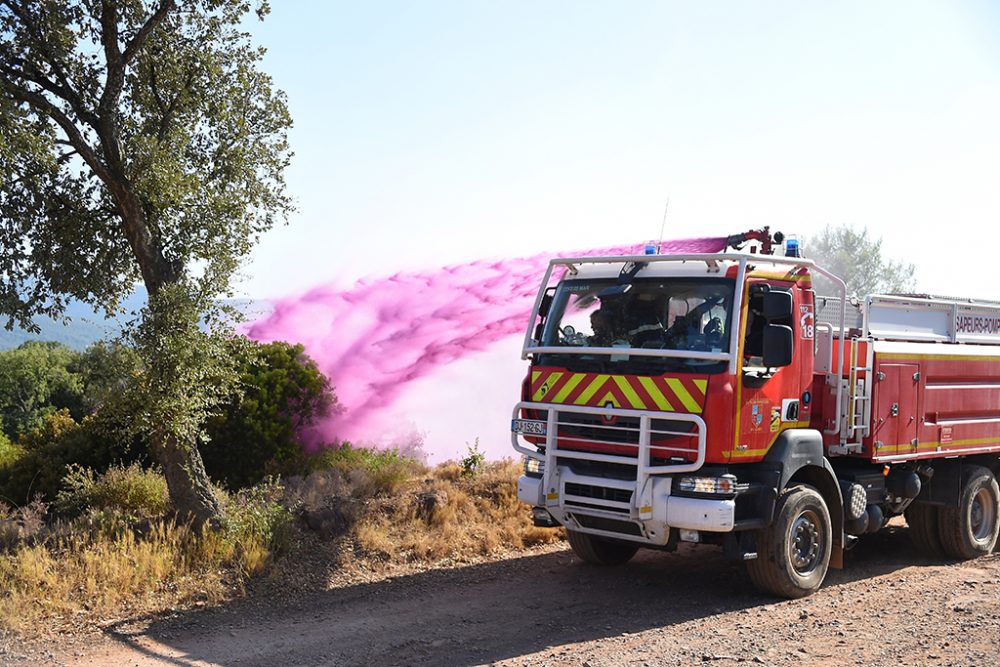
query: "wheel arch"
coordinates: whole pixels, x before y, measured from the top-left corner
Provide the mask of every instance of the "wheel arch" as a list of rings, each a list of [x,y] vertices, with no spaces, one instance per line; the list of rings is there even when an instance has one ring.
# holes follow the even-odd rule
[[[844,523],[843,501],[836,473],[824,455],[822,436],[819,431],[812,429],[790,429],[781,433],[764,460],[778,466],[780,470],[778,492],[795,484],[806,484],[814,487],[823,498],[827,505],[831,520],[833,549],[831,555],[830,566],[839,569],[843,567]]]
[[[990,469],[996,479],[997,478],[1000,482],[1000,456],[994,454],[990,455],[971,456],[965,459],[965,463],[977,465]]]

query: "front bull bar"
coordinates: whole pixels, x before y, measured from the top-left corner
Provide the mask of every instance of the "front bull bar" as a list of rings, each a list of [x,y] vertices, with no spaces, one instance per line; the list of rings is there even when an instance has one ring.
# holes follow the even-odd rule
[[[681,473],[699,470],[704,464],[706,453],[706,424],[702,418],[694,414],[626,409],[617,409],[521,401],[513,409],[513,420],[521,419],[522,410],[547,411],[545,442],[545,452],[539,452],[522,445],[518,440],[519,433],[512,431],[512,445],[515,450],[528,457],[544,462],[543,487],[546,507],[557,507],[560,502],[561,488],[557,463],[558,458],[582,460],[636,466],[636,484],[631,503],[639,520],[651,519],[653,515],[651,477],[655,475]],[[596,444],[637,447],[637,457],[558,448],[559,413],[570,413],[621,418],[639,418],[638,442],[617,442],[590,440]],[[696,438],[696,448],[682,448],[666,445],[656,445],[657,450],[672,450],[688,455],[695,453],[695,460],[682,463],[650,465],[652,420],[686,421],[696,425],[696,434],[656,429],[656,433]]]

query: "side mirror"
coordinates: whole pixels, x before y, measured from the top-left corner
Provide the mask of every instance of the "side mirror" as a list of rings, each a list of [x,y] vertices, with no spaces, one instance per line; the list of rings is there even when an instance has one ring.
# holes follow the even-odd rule
[[[539,305],[539,316],[543,319],[548,316],[553,300],[553,295],[550,291],[543,295]]]
[[[792,327],[784,325],[769,324],[764,328],[763,345],[763,366],[770,368],[784,367],[791,364],[793,358],[794,342]]]
[[[770,321],[778,319],[791,318],[793,311],[793,300],[791,292],[773,288],[763,294],[763,314],[766,320]]]

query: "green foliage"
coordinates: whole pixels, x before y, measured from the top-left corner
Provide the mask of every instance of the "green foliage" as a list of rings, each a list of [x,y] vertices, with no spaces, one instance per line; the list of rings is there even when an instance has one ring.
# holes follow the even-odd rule
[[[304,456],[298,433],[339,408],[329,382],[301,345],[293,345],[282,341],[265,344],[249,343],[243,350],[234,350],[233,355],[241,360],[240,382],[243,392],[242,399],[231,401],[219,416],[210,420],[207,430],[210,441],[201,449],[206,467],[212,478],[226,482],[232,489],[260,482],[266,475],[293,472],[296,464]]]
[[[113,464],[134,462],[154,443],[176,434],[190,442],[209,437],[205,461],[212,476],[233,488],[249,486],[272,474],[297,473],[306,458],[296,433],[339,408],[329,383],[300,345],[279,342],[261,345],[242,338],[204,332],[198,325],[197,309],[183,299],[170,310],[166,335],[155,335],[140,326],[131,331],[139,351],[118,343],[99,343],[78,354],[56,345],[32,344],[0,355],[0,360],[13,357],[20,361],[3,368],[20,368],[21,385],[44,383],[31,378],[56,376],[64,386],[74,387],[75,412],[52,402],[68,392],[38,391],[30,424],[16,445],[0,434],[0,493],[16,503],[25,503],[35,492],[54,499],[69,465],[75,464],[101,474]],[[196,382],[213,390],[191,394],[188,388]],[[202,429],[202,422],[219,412],[209,423],[207,432]]]
[[[14,444],[3,431],[0,431],[0,470],[8,467],[14,464],[23,454],[23,450]]]
[[[86,417],[81,423],[77,423],[66,410],[48,415],[40,426],[22,436],[18,445],[7,458],[0,456],[0,497],[13,504],[23,504],[38,494],[50,500],[56,497],[69,464],[76,464],[99,471],[104,471],[117,462],[129,463],[137,460],[142,450],[119,425],[109,420],[107,415],[99,414]]]
[[[809,238],[804,246],[805,254],[823,268],[827,269],[845,281],[848,295],[865,295],[875,293],[907,292],[913,290],[915,266],[911,263],[885,258],[882,253],[882,239],[871,239],[866,228],[859,231],[849,226],[827,228],[814,238]],[[818,293],[829,295],[836,294],[827,279],[820,279]]]
[[[83,381],[72,369],[79,355],[58,343],[28,342],[13,350],[0,352],[0,410],[2,430],[15,437],[40,425],[47,416],[61,409],[67,409],[77,418],[81,418],[83,411]]]
[[[120,464],[113,466],[101,474],[78,464],[69,464],[60,489],[53,504],[54,509],[63,514],[76,516],[90,510],[111,511],[135,518],[158,516],[165,514],[169,508],[168,488],[162,474],[156,471],[143,469],[140,465],[134,463],[126,467]]]
[[[97,343],[78,353],[58,343],[31,341],[23,344],[16,349],[0,352],[0,411],[3,430],[15,437],[39,427],[47,416],[65,408],[77,422],[96,410],[102,405],[120,394],[137,370],[138,360],[134,351],[118,343]]]
[[[87,413],[93,413],[104,406],[115,403],[141,370],[141,363],[136,351],[120,342],[96,342],[78,355],[70,370],[79,377],[83,387],[83,405]]]
[[[347,472],[354,469],[363,469],[370,472],[378,471],[384,468],[412,461],[395,449],[378,449],[363,447],[356,447],[347,441],[338,446],[327,448],[305,458],[302,471],[307,473],[322,470],[335,469]]]
[[[485,454],[479,448],[479,440],[477,436],[473,444],[466,443],[468,452],[466,456],[462,458],[459,463],[464,477],[472,477],[481,473],[484,468],[486,461]]]
[[[133,461],[144,449],[128,429],[131,419],[129,406],[121,404],[121,391],[136,369],[135,353],[118,344],[95,344],[80,354],[53,343],[27,343],[20,348],[0,354],[0,375],[15,384],[22,397],[31,397],[31,403],[23,402],[20,408],[4,404],[4,417],[11,420],[20,435],[17,445],[6,444],[0,438],[0,493],[12,502],[22,504],[38,492],[51,500],[58,490],[67,465],[76,464],[102,471],[116,461]]]
[[[207,331],[200,326],[203,305],[190,298],[189,294],[181,285],[169,285],[150,300],[138,325],[131,328],[127,335],[141,364],[124,392],[122,404],[129,410],[136,434],[149,442],[154,449],[177,443],[183,447],[192,447],[208,438],[204,426],[209,417],[214,416],[229,399],[238,394],[240,347],[250,344],[245,338],[227,335],[224,324],[213,318]]]

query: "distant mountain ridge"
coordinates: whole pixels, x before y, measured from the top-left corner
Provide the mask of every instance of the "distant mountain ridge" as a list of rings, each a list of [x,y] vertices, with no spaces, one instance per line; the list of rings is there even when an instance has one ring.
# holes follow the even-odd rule
[[[46,317],[36,317],[32,319],[40,329],[39,333],[32,333],[19,328],[9,331],[0,324],[0,351],[15,348],[26,342],[35,340],[59,342],[74,350],[82,350],[94,343],[118,335],[133,312],[137,312],[146,303],[146,291],[140,288],[123,303],[124,314],[107,319],[88,305],[79,301],[71,301],[66,310],[66,322]],[[251,319],[256,319],[265,315],[272,310],[269,302],[249,299],[238,299],[228,302],[239,307]]]

